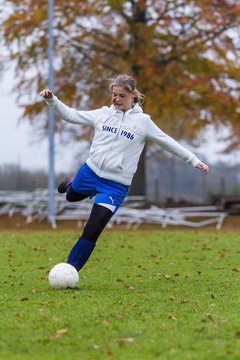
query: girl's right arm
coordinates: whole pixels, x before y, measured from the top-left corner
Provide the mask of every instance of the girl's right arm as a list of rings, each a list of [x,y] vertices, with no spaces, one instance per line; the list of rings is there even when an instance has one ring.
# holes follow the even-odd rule
[[[49,107],[53,108],[55,113],[62,119],[68,122],[76,124],[89,125],[93,125],[94,121],[93,111],[78,111],[75,109],[69,107],[64,104],[55,96],[54,95],[52,91],[48,89],[44,89],[44,90],[40,92],[40,97],[41,95]]]
[[[40,96],[41,96],[45,99],[52,99],[53,97],[53,93],[52,91],[48,89],[44,89],[44,90],[40,92]]]

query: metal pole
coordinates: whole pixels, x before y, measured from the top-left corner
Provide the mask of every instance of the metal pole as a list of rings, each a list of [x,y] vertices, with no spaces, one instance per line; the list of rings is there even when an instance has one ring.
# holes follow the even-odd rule
[[[55,181],[54,146],[54,112],[50,108],[48,113],[49,117],[48,135],[49,141],[49,160],[48,183],[48,221],[50,225],[54,228],[56,228],[55,215]],[[53,30],[54,8],[54,0],[48,0],[48,21],[49,25],[48,51],[49,73],[49,89],[54,92],[54,70],[53,66],[54,52],[54,43]]]

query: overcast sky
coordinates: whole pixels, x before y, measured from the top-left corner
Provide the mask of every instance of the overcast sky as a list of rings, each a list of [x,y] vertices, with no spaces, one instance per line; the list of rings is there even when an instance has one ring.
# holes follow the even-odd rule
[[[34,134],[35,128],[29,125],[27,121],[18,123],[21,112],[16,103],[16,94],[12,92],[14,74],[12,70],[5,73],[0,85],[1,130],[0,133],[0,166],[8,164],[18,164],[23,168],[32,170],[39,169],[48,170],[48,138],[43,141],[39,142],[37,134]],[[55,168],[57,172],[65,172],[73,170],[73,160],[78,144],[64,147],[56,143],[55,156]],[[225,159],[228,157],[219,154],[219,150],[223,148],[223,143],[216,141],[214,133],[210,133],[205,136],[209,141],[200,148],[192,151],[204,154],[206,160],[212,162],[219,159]],[[237,162],[237,154],[239,160],[239,153],[229,157],[232,163]]]
[[[40,142],[36,133],[33,132],[37,130],[33,126],[29,125],[28,121],[19,121],[22,110],[17,106],[16,97],[18,95],[11,90],[14,84],[12,71],[7,71],[4,75],[0,82],[0,98],[1,120],[0,143],[0,166],[11,164],[19,165],[23,168],[32,170],[41,169],[48,170],[48,138]],[[55,155],[55,167],[58,172],[62,171],[64,172],[72,169],[74,155],[70,149],[56,144]],[[47,111],[47,107],[43,102],[43,106],[46,106],[46,113]]]

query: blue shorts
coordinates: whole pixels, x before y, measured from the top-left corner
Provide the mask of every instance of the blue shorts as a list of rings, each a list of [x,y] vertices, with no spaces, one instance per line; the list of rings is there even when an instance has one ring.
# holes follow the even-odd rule
[[[79,170],[76,175],[71,184],[74,191],[81,194],[90,196],[89,198],[95,197],[94,203],[101,205],[109,209],[114,213],[118,210],[127,194],[129,186],[118,183],[114,181],[102,178],[95,174],[95,172],[91,170],[89,166],[85,163]]]

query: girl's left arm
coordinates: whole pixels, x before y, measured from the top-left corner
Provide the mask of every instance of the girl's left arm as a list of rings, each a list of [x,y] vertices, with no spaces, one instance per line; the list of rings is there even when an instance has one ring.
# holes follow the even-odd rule
[[[195,166],[195,167],[203,172],[207,174],[209,173],[209,169],[208,165],[204,164],[206,163],[201,162],[199,163]]]
[[[163,148],[165,150],[181,158],[186,162],[190,164],[203,172],[207,174],[209,170],[208,166],[199,159],[198,158],[195,154],[188,150],[180,144],[175,140],[158,128],[156,124],[150,119],[148,120],[150,120],[148,124],[147,125],[147,135],[146,137],[151,141],[157,144]]]

